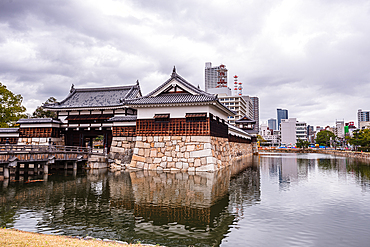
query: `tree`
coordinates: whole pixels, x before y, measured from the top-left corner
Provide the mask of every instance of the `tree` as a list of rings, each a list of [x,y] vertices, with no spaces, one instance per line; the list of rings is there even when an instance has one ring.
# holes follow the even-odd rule
[[[330,144],[330,139],[335,140],[335,136],[336,137],[334,133],[330,131],[326,130],[321,130],[323,131],[318,132],[316,138],[316,143],[322,146],[328,146],[326,145]]]
[[[306,140],[298,139],[297,143],[296,144],[297,148],[308,148],[310,144],[310,142]]]
[[[17,121],[21,118],[26,118],[26,115],[23,113],[27,110],[26,109],[22,104],[23,98],[20,94],[16,95],[6,88],[7,87],[0,82],[0,127],[3,128],[15,127]]]
[[[56,113],[49,110],[44,110],[42,106],[38,106],[34,112],[33,111],[32,118],[55,118],[57,117]],[[57,99],[53,97],[51,97],[43,104],[49,104],[56,103],[57,101]]]
[[[353,137],[349,139],[349,142],[351,145],[365,147],[369,147],[370,145],[370,129],[364,129],[362,130],[355,130],[353,133]]]

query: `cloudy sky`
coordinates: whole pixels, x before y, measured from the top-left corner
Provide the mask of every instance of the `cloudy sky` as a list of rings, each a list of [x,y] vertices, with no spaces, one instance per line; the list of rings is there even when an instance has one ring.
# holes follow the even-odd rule
[[[106,0],[102,1],[74,0],[0,0],[0,81],[13,92],[24,96],[24,104],[30,114],[52,95],[61,101],[67,95],[72,83],[76,88],[87,87],[112,86],[134,84],[138,79],[145,95],[169,78],[175,64],[178,73],[190,82],[204,88],[204,62],[210,62],[214,65],[225,64],[229,70],[229,84],[236,73],[244,84],[243,94],[260,97],[260,118],[263,122],[270,118],[276,118],[276,108],[289,109],[289,116],[313,125],[334,125],[335,120],[356,121],[357,109],[370,110],[370,0],[348,0],[231,0],[227,1],[177,0]]]

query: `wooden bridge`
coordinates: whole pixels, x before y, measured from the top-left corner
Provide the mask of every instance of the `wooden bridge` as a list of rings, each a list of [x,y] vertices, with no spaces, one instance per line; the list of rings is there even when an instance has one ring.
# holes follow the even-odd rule
[[[33,175],[36,173],[42,172],[46,175],[49,171],[49,169],[70,169],[77,170],[78,163],[83,163],[87,161],[91,155],[98,156],[105,156],[106,152],[101,152],[88,148],[73,146],[38,145],[15,145],[17,144],[10,145],[4,144],[6,145],[0,145],[0,177],[2,174],[5,179],[10,178],[10,174],[23,174],[25,173]]]

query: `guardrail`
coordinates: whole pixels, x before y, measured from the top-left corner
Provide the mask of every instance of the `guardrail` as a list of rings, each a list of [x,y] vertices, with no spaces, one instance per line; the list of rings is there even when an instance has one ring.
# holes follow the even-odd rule
[[[0,153],[5,153],[22,152],[33,153],[40,152],[38,153],[45,152],[53,152],[74,153],[95,154],[99,154],[102,155],[106,154],[106,150],[102,150],[102,151],[94,149],[87,147],[70,146],[48,145],[25,145],[5,144],[0,144]]]

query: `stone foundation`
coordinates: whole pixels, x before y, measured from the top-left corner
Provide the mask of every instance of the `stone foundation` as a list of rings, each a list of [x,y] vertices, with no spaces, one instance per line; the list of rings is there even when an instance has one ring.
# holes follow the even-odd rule
[[[125,169],[127,165],[131,163],[132,156],[136,141],[136,137],[113,137],[110,150],[108,157],[111,160],[113,160],[113,163],[109,166],[114,170],[120,170]]]
[[[179,171],[197,172],[202,171],[213,172],[224,168],[230,165],[235,158],[253,154],[253,149],[252,144],[228,142],[228,138],[224,138],[208,136],[137,136],[131,162],[128,167],[129,169],[148,170]],[[115,151],[116,149],[111,150]]]

